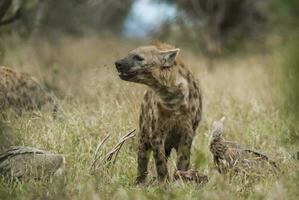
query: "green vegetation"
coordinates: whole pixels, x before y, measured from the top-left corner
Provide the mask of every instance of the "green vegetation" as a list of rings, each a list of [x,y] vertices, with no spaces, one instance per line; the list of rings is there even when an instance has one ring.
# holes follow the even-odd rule
[[[62,179],[53,178],[49,180],[34,180],[23,182],[14,182],[0,181],[0,199],[139,199],[262,199],[298,199],[299,177],[298,162],[289,158],[291,152],[298,148],[295,143],[285,142],[292,139],[290,133],[299,131],[297,126],[292,126],[290,121],[281,114],[281,108],[275,99],[276,89],[280,87],[279,82],[274,81],[276,76],[273,66],[278,65],[277,59],[273,59],[274,53],[263,55],[245,55],[219,59],[214,63],[218,67],[210,74],[203,64],[203,58],[183,48],[181,54],[188,65],[201,82],[204,100],[203,119],[199,126],[192,148],[192,168],[201,170],[209,175],[209,183],[201,188],[193,183],[174,182],[164,185],[159,185],[155,182],[146,187],[135,186],[137,137],[127,141],[121,150],[116,162],[111,168],[104,168],[91,175],[88,171],[96,146],[107,133],[112,135],[103,148],[104,153],[111,149],[122,135],[137,127],[140,102],[144,90],[143,86],[125,82],[119,79],[113,65],[114,60],[127,52],[138,44],[124,42],[114,38],[102,38],[90,36],[82,39],[62,38],[53,45],[41,40],[36,46],[7,38],[4,64],[23,71],[30,72],[46,83],[59,94],[63,114],[57,119],[52,119],[50,111],[44,110],[39,113],[25,113],[20,117],[15,117],[13,113],[8,113],[0,126],[4,128],[1,135],[16,145],[25,145],[64,154],[66,158],[67,175]],[[230,181],[213,169],[212,159],[208,148],[209,128],[212,121],[224,115],[228,117],[225,127],[225,137],[264,152],[271,158],[278,162],[281,170],[277,175],[244,179],[237,177]],[[149,179],[155,177],[155,168],[151,159]],[[172,154],[169,164],[172,173],[174,169],[175,154]],[[298,96],[291,92],[292,98],[295,103]],[[290,66],[297,66],[298,61],[290,62]],[[294,86],[290,85],[290,91],[295,91],[296,80]]]
[[[299,88],[298,84],[297,79],[299,76],[299,56],[298,58],[299,52],[299,35],[296,31],[296,34],[293,34],[285,49],[284,48],[283,56],[284,54],[283,66],[281,67],[283,78],[283,83],[284,81],[283,88],[282,87],[285,97],[285,102],[286,110],[288,110],[298,116],[299,114],[299,104],[298,106],[299,98]]]
[[[123,146],[114,165],[109,168],[102,168],[94,173],[90,173],[89,169],[97,146],[107,133],[111,135],[103,147],[101,152],[106,153],[117,143],[119,138],[132,129],[137,128],[140,103],[145,87],[120,80],[113,64],[115,60],[137,46],[147,44],[148,40],[130,41],[122,38],[122,29],[135,1],[129,0],[122,1],[114,0],[105,1],[95,0],[84,1],[80,0],[59,1],[39,0],[26,1],[6,0],[0,2],[0,24],[12,18],[11,23],[0,26],[0,64],[34,75],[51,91],[55,93],[61,106],[61,112],[57,119],[53,119],[51,111],[46,109],[39,112],[25,113],[20,117],[9,111],[0,117],[0,152],[12,145],[30,146],[65,155],[67,174],[62,177],[54,177],[49,180],[9,181],[0,178],[0,200],[13,199],[19,200],[36,199],[211,199],[299,199],[299,161],[291,158],[292,153],[299,150],[299,83],[299,59],[298,0],[278,0],[262,1],[240,0],[194,0],[190,1],[176,0],[157,0],[174,4],[178,10],[177,17],[161,25],[155,33],[151,34],[180,47],[182,57],[200,81],[203,93],[203,116],[193,143],[191,160],[192,168],[208,174],[209,182],[202,188],[194,183],[172,182],[161,186],[153,180],[156,170],[151,158],[149,170],[149,182],[148,186],[136,186],[134,182],[136,174],[137,137],[128,140]],[[223,117],[227,117],[224,137],[263,152],[279,164],[280,172],[267,176],[253,176],[249,178],[235,177],[231,180],[219,174],[214,168],[212,158],[208,148],[210,123]],[[168,162],[171,174],[175,168],[175,152]],[[5,1],[12,5],[5,9]],[[207,68],[214,65],[213,70]]]

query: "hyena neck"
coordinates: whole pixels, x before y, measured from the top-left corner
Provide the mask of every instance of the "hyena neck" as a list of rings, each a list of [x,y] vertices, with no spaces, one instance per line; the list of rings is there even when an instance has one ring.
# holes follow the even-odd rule
[[[160,71],[159,75],[156,78],[157,82],[156,80],[153,84],[149,85],[151,89],[153,89],[161,101],[161,103],[170,108],[173,108],[178,106],[182,104],[188,95],[188,83],[185,77],[183,76],[181,67],[179,66],[175,66],[172,68],[164,69]]]

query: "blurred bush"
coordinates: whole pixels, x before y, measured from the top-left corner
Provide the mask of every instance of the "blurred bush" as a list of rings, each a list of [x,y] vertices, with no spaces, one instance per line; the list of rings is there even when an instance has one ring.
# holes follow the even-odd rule
[[[294,115],[298,120],[299,114],[299,86],[298,82],[299,74],[299,12],[298,14],[299,6],[299,1],[295,0],[273,0],[273,11],[275,11],[275,18],[277,19],[284,20],[284,23],[281,24],[280,31],[285,33],[287,37],[286,42],[283,47],[281,51],[282,59],[282,63],[279,67],[279,74],[281,77],[281,83],[280,83],[284,108],[288,115]]]
[[[280,99],[282,99],[282,118],[289,124],[284,133],[283,137],[285,142],[289,144],[293,144],[298,146],[299,142],[299,126],[298,122],[299,116],[299,86],[298,82],[299,74],[299,15],[298,11],[299,9],[299,1],[295,0],[274,0],[273,5],[274,10],[277,11],[273,21],[281,25],[280,29],[281,33],[285,34],[286,42],[280,51],[280,55],[282,56],[282,61],[279,66],[280,86]]]
[[[133,0],[124,0],[120,1],[116,0],[104,0],[82,1],[75,0],[67,1],[48,0],[44,6],[45,8],[42,14],[43,16],[39,23],[44,27],[39,30],[43,32],[43,34],[54,29],[71,34],[78,33],[83,33],[90,29],[94,31],[102,31],[109,30],[116,33],[120,31],[123,23],[130,9]]]
[[[266,15],[264,11],[266,10],[266,5],[265,1],[237,0],[167,0],[163,0],[176,4],[179,9],[183,12],[180,16],[182,19],[178,21],[180,26],[197,40],[198,43],[205,49],[207,53],[217,54],[221,54],[224,48],[237,41],[240,45],[240,41],[244,36],[247,38],[254,34],[256,34],[262,31],[266,21]],[[186,37],[186,33],[182,34]]]
[[[297,116],[295,117],[299,117],[299,86],[298,82],[299,74],[299,30],[293,33],[292,33],[283,53],[283,62],[281,66],[280,72],[282,76],[281,88],[282,90],[285,109],[288,113],[289,114],[293,114]]]
[[[116,33],[120,31],[124,21],[131,7],[133,0],[124,0],[120,1],[116,0],[89,0],[85,1],[81,0],[69,0],[65,1],[53,0],[33,0],[29,1],[11,0],[2,0],[0,3],[0,23],[8,19],[17,14],[19,19],[17,23],[14,23],[15,26],[11,25],[8,29],[16,31],[17,30],[24,32],[28,35],[32,34],[36,36],[37,33],[44,36],[54,33],[64,33],[72,35],[76,35],[87,32],[90,30],[95,31],[102,31],[109,30]],[[5,27],[1,26],[1,31],[5,30]]]

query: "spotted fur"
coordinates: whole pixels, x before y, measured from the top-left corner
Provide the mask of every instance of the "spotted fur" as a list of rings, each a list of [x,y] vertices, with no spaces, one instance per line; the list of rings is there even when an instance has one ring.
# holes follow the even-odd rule
[[[213,122],[210,135],[210,150],[213,156],[214,163],[219,173],[224,174],[228,173],[232,175],[241,173],[246,174],[250,172],[259,173],[265,173],[267,169],[277,169],[277,166],[275,162],[271,160],[265,155],[259,152],[243,147],[239,144],[234,142],[227,141],[223,138],[224,130],[224,126],[225,116],[221,120]]]
[[[194,137],[195,131],[201,119],[202,107],[202,100],[198,82],[191,73],[178,56],[179,50],[170,45],[159,43],[148,46],[140,47],[130,52],[127,57],[117,61],[116,65],[120,78],[124,80],[144,84],[148,86],[143,98],[139,119],[139,139],[138,156],[137,183],[141,183],[145,181],[148,169],[147,170],[150,152],[153,152],[159,181],[165,181],[168,177],[167,159],[170,155],[172,149],[175,149],[177,153],[177,170],[188,170],[190,163],[190,157],[192,141]]]
[[[20,114],[24,110],[32,110],[41,109],[42,106],[49,103],[53,106],[53,111],[57,112],[57,106],[55,102],[53,97],[47,92],[44,89],[35,78],[25,73],[18,72],[10,68],[1,66],[0,69],[0,112],[3,113],[7,109],[11,109],[15,111]]]

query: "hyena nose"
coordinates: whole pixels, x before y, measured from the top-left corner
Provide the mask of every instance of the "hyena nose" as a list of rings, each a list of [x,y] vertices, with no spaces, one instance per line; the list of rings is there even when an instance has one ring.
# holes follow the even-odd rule
[[[121,70],[122,69],[122,65],[120,61],[116,61],[115,64],[115,65],[117,69],[117,70]]]

